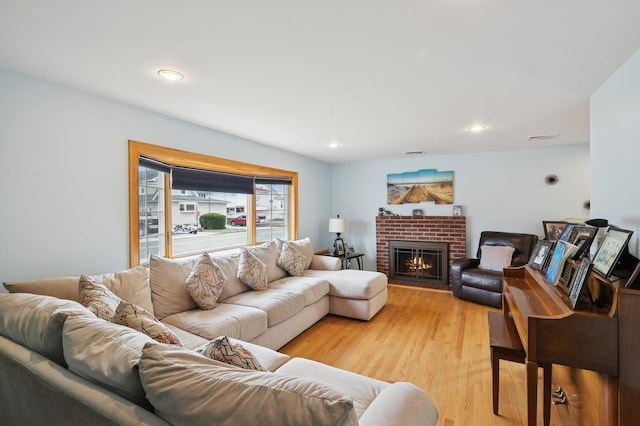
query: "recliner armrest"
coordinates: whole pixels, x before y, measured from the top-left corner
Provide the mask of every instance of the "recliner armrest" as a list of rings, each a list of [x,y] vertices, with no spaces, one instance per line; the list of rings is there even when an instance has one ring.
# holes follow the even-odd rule
[[[455,259],[452,263],[450,269],[450,274],[452,285],[453,294],[457,297],[461,297],[462,293],[462,284],[461,277],[462,271],[472,268],[477,268],[479,264],[479,259],[471,258],[463,258],[459,259]]]

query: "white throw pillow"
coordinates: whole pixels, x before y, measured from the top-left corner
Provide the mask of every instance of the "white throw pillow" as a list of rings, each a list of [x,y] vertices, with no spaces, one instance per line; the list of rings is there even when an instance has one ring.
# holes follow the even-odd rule
[[[78,289],[80,299],[80,303],[91,311],[99,318],[109,321],[114,321],[115,313],[118,306],[122,300],[103,284],[93,277],[82,274],[79,280]]]
[[[295,425],[357,425],[358,421],[352,398],[331,387],[306,378],[237,368],[209,359],[191,351],[172,345],[145,345],[140,362],[140,377],[147,397],[154,407],[157,414],[172,424],[191,425],[203,425],[208,424],[241,426],[245,425],[280,426],[284,423]]]
[[[287,242],[293,245],[298,249],[300,253],[304,255],[305,259],[305,269],[309,269],[314,257],[314,252],[312,243],[309,237],[298,240],[290,240],[276,239],[279,248],[281,249],[285,242]]]
[[[226,335],[213,340],[200,348],[196,349],[197,352],[208,358],[229,364],[240,368],[261,371],[267,371],[260,363],[254,355],[247,349],[239,343],[232,344]]]
[[[515,250],[515,247],[505,246],[497,246],[481,245],[481,256],[480,263],[478,267],[480,269],[490,270],[502,272],[503,269],[511,266],[513,254]]]
[[[171,344],[182,346],[182,342],[178,336],[169,328],[158,320],[150,313],[142,308],[128,302],[122,301],[116,310],[115,317],[115,322],[145,334],[160,343]]]
[[[301,276],[305,268],[306,262],[305,257],[293,243],[288,242],[284,242],[278,260],[278,266],[279,266],[293,276]]]
[[[191,296],[201,309],[213,309],[216,305],[226,281],[226,277],[221,269],[212,259],[206,251],[199,257],[197,262],[186,281],[184,285]]]
[[[267,268],[264,263],[244,247],[240,247],[241,251],[238,268],[238,278],[244,283],[254,290],[266,290],[268,287]]]

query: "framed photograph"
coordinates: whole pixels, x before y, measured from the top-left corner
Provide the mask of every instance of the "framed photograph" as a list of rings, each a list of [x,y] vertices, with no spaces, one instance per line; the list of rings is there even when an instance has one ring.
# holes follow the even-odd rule
[[[554,286],[557,286],[567,258],[573,254],[577,248],[574,244],[558,241],[554,248],[545,276],[548,282]]]
[[[558,240],[569,223],[562,221],[543,221],[543,225],[545,237],[546,240],[554,242]]]
[[[628,243],[633,233],[633,231],[612,227],[610,227],[594,258],[593,265],[593,269],[606,277],[610,277],[616,265]]]
[[[414,217],[415,216],[423,216],[423,210],[421,209],[414,209],[412,213]]]
[[[551,241],[543,240],[539,240],[533,252],[529,261],[529,265],[534,269],[539,270],[544,270],[550,257],[555,243]]]
[[[574,274],[569,285],[569,298],[571,307],[574,311],[578,306],[587,286],[589,275],[592,269],[592,263],[588,257],[584,257]]]
[[[346,252],[344,242],[342,238],[337,238],[334,243],[335,247],[335,254],[341,256],[345,255]]]
[[[462,216],[462,206],[458,205],[454,205],[453,208],[453,216]]]

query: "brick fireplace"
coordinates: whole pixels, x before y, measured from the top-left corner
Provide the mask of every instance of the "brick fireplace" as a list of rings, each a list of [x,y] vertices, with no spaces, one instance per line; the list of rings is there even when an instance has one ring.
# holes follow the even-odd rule
[[[390,245],[392,241],[423,242],[443,242],[448,243],[448,260],[447,269],[454,258],[466,257],[466,218],[462,216],[376,216],[376,261],[377,271],[390,275]],[[413,280],[407,284],[421,286],[419,282]],[[426,282],[424,286],[430,286]]]

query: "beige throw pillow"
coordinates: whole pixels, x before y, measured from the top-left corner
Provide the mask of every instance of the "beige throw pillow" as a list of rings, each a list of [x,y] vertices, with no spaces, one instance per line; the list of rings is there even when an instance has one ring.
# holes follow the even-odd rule
[[[209,359],[191,351],[172,345],[145,345],[140,362],[140,377],[148,398],[154,407],[157,414],[172,424],[191,425],[231,425],[238,426],[259,424],[263,426],[280,426],[284,423],[294,425],[357,425],[358,421],[352,399],[333,388],[305,378],[280,374],[241,369]]]
[[[116,310],[115,317],[115,322],[145,334],[160,343],[171,344],[182,346],[182,342],[178,336],[169,328],[158,320],[149,312],[135,305],[128,302],[122,301]]]
[[[288,242],[284,242],[278,260],[278,266],[279,266],[293,276],[301,276],[305,268],[306,262],[305,257],[293,243]]]
[[[478,267],[480,269],[490,270],[502,272],[503,269],[511,266],[513,254],[515,250],[515,247],[505,246],[497,246],[481,245],[481,256],[480,263]]]
[[[221,269],[212,259],[206,251],[199,257],[197,262],[186,281],[185,286],[190,295],[200,308],[206,310],[214,308],[221,294],[226,281],[226,277]]]
[[[99,318],[109,321],[114,321],[115,311],[122,300],[104,285],[93,277],[86,275],[81,275],[78,285],[78,290],[80,298],[80,303],[91,311]]]
[[[254,290],[265,290],[268,288],[267,269],[266,265],[259,259],[244,247],[240,247],[241,251],[238,268],[238,278],[244,283]]]

